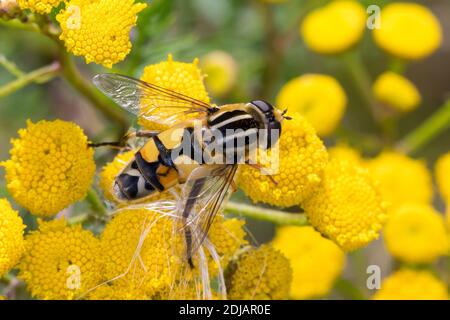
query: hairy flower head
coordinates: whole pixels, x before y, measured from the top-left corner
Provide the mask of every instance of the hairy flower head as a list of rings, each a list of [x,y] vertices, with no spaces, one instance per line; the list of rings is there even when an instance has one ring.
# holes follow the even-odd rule
[[[433,209],[430,205],[422,204],[404,204],[393,209],[389,219],[384,230],[384,239],[388,250],[394,257],[405,262],[412,263],[431,263],[441,256],[448,254],[450,247],[444,219],[442,215]]]
[[[199,62],[196,58],[192,63],[188,63],[173,61],[172,55],[169,54],[167,61],[164,61],[157,64],[148,65],[144,70],[141,80],[188,96],[209,104],[210,100],[203,81],[204,76],[198,66]],[[147,129],[154,130],[160,130],[165,129],[170,126],[163,124],[154,122],[144,117],[139,117],[138,122]],[[166,115],[168,117],[174,113],[180,111],[175,108],[165,108],[165,110],[159,111],[159,114]],[[153,106],[142,105],[141,110],[143,114],[151,108],[153,108]],[[161,105],[167,105],[167,102],[162,101]]]
[[[291,112],[298,112],[310,122],[320,136],[328,136],[334,131],[340,122],[345,111],[347,100],[346,94],[337,80],[330,76],[319,74],[307,74],[288,81],[281,89],[277,96],[276,103],[279,108],[283,109],[287,109]]]
[[[401,112],[406,112],[411,111],[419,105],[421,100],[421,96],[415,85],[408,79],[401,75],[388,71],[380,75],[375,81],[372,89],[375,97],[382,103],[388,107]]]
[[[0,199],[0,277],[3,275],[16,265],[24,252],[24,243],[23,234],[25,226],[17,211],[14,210],[6,199]]]
[[[229,276],[229,287],[228,298],[239,300],[272,300],[287,299],[289,296],[289,291],[292,279],[292,270],[290,266],[289,261],[281,252],[268,245],[263,245],[258,248],[252,248],[241,254],[233,267]]]
[[[293,278],[291,288],[291,297],[295,299],[307,299],[325,296],[332,289],[335,279],[342,273],[345,262],[345,257],[344,253],[336,244],[329,240],[324,238],[316,231],[311,227],[288,226],[279,228],[273,241],[273,246],[281,251],[290,261],[293,272]]]
[[[84,56],[87,63],[95,62],[110,68],[115,64],[123,60],[127,56],[131,49],[130,34],[131,28],[136,24],[137,18],[137,14],[147,6],[145,3],[134,3],[134,0],[69,0],[64,9],[55,17],[60,24],[62,32],[59,38],[64,41],[67,50],[78,56]]]
[[[281,136],[279,142],[279,172],[271,177],[266,174],[261,174],[260,170],[247,166],[243,166],[238,177],[238,184],[249,197],[255,202],[262,202],[281,207],[288,207],[300,204],[306,199],[311,196],[320,183],[322,178],[322,174],[328,160],[328,156],[325,147],[313,128],[300,114],[296,113],[292,115],[292,120],[283,122]]]
[[[16,0],[19,5],[21,9],[29,9],[34,12],[35,12],[42,14],[47,14],[51,12],[53,8],[57,7],[64,0]]]
[[[437,161],[435,167],[435,174],[440,193],[443,199],[450,205],[450,152],[448,152],[441,156]]]
[[[377,291],[373,297],[376,300],[448,300],[449,296],[446,284],[427,271],[421,271],[406,269],[402,269],[385,278],[381,284],[381,289]]]
[[[314,10],[305,17],[300,27],[300,32],[307,46],[312,50],[318,53],[325,54],[336,54],[347,50],[358,42],[362,37],[366,24],[366,14],[363,6],[356,1],[350,0],[335,0],[324,6]]]
[[[422,5],[414,3],[393,3],[385,6],[381,12],[381,27],[373,31],[375,41],[382,49],[395,56],[405,59],[421,59],[431,54],[440,46],[442,39],[442,34],[441,27],[438,20],[428,8]]]
[[[372,160],[367,161],[367,165],[373,177],[379,184],[379,188],[383,198],[386,201],[392,206],[398,205],[409,202],[426,203],[430,203],[432,196],[432,179],[426,165],[423,161],[413,159],[400,153],[389,151],[382,153]]]
[[[11,140],[13,146],[10,152],[10,159],[1,164],[6,168],[6,179],[8,191],[17,202],[34,214],[42,216],[51,216],[73,203],[84,197],[92,181],[95,170],[95,165],[93,157],[93,149],[88,146],[87,138],[80,127],[73,123],[59,120],[51,121],[42,120],[35,124],[30,121],[27,122],[27,128],[19,130],[19,138]]]
[[[34,297],[41,299],[74,299],[81,296],[101,281],[101,269],[98,262],[99,248],[99,240],[89,231],[85,230],[79,225],[68,226],[64,220],[54,220],[49,222],[40,221],[39,230],[31,232],[25,239],[26,251],[19,265],[20,271],[18,277],[26,282],[28,289]]]
[[[323,182],[321,186],[311,198],[306,200],[303,206],[311,224],[322,234],[336,243],[345,251],[361,248],[377,238],[386,219],[385,206],[378,191],[367,170],[354,163],[337,159],[331,159],[325,171]]]
[[[206,74],[205,81],[207,89],[213,96],[220,97],[228,93],[235,83],[237,76],[237,62],[230,54],[224,51],[213,51],[202,57],[201,62],[201,69]]]

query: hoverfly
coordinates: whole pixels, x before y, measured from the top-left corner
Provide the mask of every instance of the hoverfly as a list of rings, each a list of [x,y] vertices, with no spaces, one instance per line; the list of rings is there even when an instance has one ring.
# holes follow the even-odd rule
[[[282,119],[289,119],[284,113],[265,101],[257,100],[246,103],[230,104],[221,106],[211,105],[190,97],[131,77],[115,74],[99,74],[94,77],[93,82],[100,90],[123,108],[136,115],[145,119],[170,125],[170,128],[161,132],[150,132],[145,143],[136,153],[134,157],[116,177],[111,191],[117,201],[131,203],[144,200],[151,197],[156,193],[167,190],[179,184],[183,185],[181,213],[185,226],[184,231],[188,263],[193,268],[192,256],[206,238],[209,229],[233,183],[239,160],[246,162],[245,156],[258,147],[256,143],[248,143],[246,138],[253,134],[265,140],[266,149],[270,149],[276,142],[281,131]],[[224,163],[210,163],[204,159],[218,156],[209,150],[211,144],[197,138],[198,133],[213,136],[214,145],[230,151],[229,144],[237,139],[244,137],[244,145],[239,147],[232,143],[231,153],[233,161]],[[198,206],[195,220],[187,221]],[[244,159],[238,155],[239,148],[244,150]],[[182,148],[187,142],[189,148]],[[199,153],[203,154],[200,158],[196,157]],[[219,133],[219,137],[210,133]],[[195,130],[199,123],[200,130]],[[265,134],[258,134],[261,129]]]

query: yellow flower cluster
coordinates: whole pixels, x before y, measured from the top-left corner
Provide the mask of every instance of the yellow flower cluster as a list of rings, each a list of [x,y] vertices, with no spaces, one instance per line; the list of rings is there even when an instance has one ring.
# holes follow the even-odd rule
[[[181,232],[174,233],[176,228],[173,218],[163,216],[148,209],[131,207],[118,210],[115,216],[107,225],[101,237],[101,252],[100,259],[104,268],[104,274],[105,280],[113,280],[113,285],[124,290],[129,287],[131,292],[135,292],[138,297],[142,294],[148,297],[170,297],[174,299],[181,298],[173,295],[172,289],[184,284],[177,281],[188,281],[193,275],[183,269],[186,264],[184,241]],[[246,241],[244,240],[243,221],[232,219],[226,220],[217,216],[208,235],[220,258],[221,268],[225,268],[234,254]],[[212,278],[218,272],[213,260],[209,257],[210,274]],[[197,257],[194,257],[194,265],[198,265]]]
[[[99,241],[90,231],[84,230],[80,225],[68,226],[64,220],[54,220],[49,222],[40,221],[39,231],[34,231],[27,235],[25,241],[26,251],[19,265],[20,271],[18,277],[26,282],[28,289],[34,297],[41,299],[74,299],[79,297],[96,285],[101,279],[101,268],[98,262],[99,250]]]
[[[332,147],[328,148],[328,152],[330,159],[336,159],[342,161],[347,161],[351,163],[359,165],[363,165],[363,159],[359,151],[360,150],[355,149],[344,143],[340,143]]]
[[[271,176],[277,183],[277,184],[267,175],[261,174],[260,170],[247,166],[243,166],[238,177],[238,184],[249,197],[255,202],[262,202],[281,207],[288,207],[301,204],[306,199],[310,197],[321,182],[323,172],[328,160],[328,156],[325,148],[321,140],[319,139],[311,125],[299,114],[292,114],[292,120],[283,122],[283,127],[279,143],[279,172]]]
[[[386,5],[382,10],[380,19],[381,23],[380,29],[374,29],[374,38],[376,43],[383,49],[393,55],[405,59],[421,59],[431,54],[440,46],[442,39],[442,32],[439,22],[430,10],[423,5],[412,3],[394,3]]]
[[[290,261],[293,272],[293,278],[291,288],[291,297],[295,299],[306,299],[324,296],[331,290],[335,280],[342,273],[345,262],[345,257],[344,253],[336,244],[329,240],[324,238],[316,231],[311,227],[304,227],[288,226],[279,228],[273,241],[273,246],[281,251]]]
[[[361,38],[365,28],[366,18],[366,14],[363,6],[356,1],[350,0],[339,0],[333,1],[324,6],[314,10],[305,17],[300,27],[300,32],[307,46],[312,50],[318,53],[325,54],[336,54],[345,51],[357,43]]]
[[[52,216],[74,202],[83,198],[91,183],[95,172],[95,165],[92,148],[88,148],[87,139],[80,127],[72,123],[59,120],[53,121],[40,121],[34,125],[31,121],[27,121],[27,128],[19,130],[19,138],[11,140],[13,146],[10,152],[11,158],[2,164],[6,169],[6,178],[8,190],[16,201],[34,214],[44,216]]]
[[[0,278],[7,272],[17,264],[24,251],[24,243],[23,234],[25,226],[17,211],[13,210],[7,199],[0,199]]]
[[[306,118],[312,125],[320,136],[328,136],[334,131],[340,122],[345,111],[347,100],[346,94],[337,80],[330,76],[319,74],[307,74],[290,80],[282,87],[276,99],[277,106],[281,109],[288,109],[290,113],[297,112]]]
[[[303,206],[311,224],[321,233],[335,242],[345,251],[353,250],[364,246],[378,237],[379,232],[387,218],[385,211],[385,205],[368,171],[354,163],[337,159],[331,159],[326,169],[321,187],[312,197],[305,202]]]
[[[131,47],[129,36],[132,27],[136,24],[137,18],[137,14],[147,6],[145,3],[134,3],[134,0],[70,0],[66,5],[65,9],[61,10],[56,19],[60,24],[62,31],[60,39],[64,41],[66,48],[75,55],[84,56],[87,63],[94,62],[105,66],[111,68],[113,64],[117,63],[123,60],[130,51]]]
[[[123,286],[117,285],[113,283],[112,285],[105,284],[98,287],[93,290],[88,294],[87,298],[90,300],[149,300],[150,298],[141,290],[137,288],[130,286]]]
[[[419,105],[421,100],[421,96],[415,85],[409,80],[401,75],[391,72],[383,72],[375,81],[372,88],[374,95],[378,101],[395,110],[402,112],[406,112],[411,111]]]
[[[426,271],[420,271],[405,269],[396,272],[382,281],[381,288],[373,297],[373,299],[380,300],[446,300],[450,298],[445,284],[430,273]]]
[[[211,94],[216,97],[221,97],[228,93],[235,83],[237,76],[237,64],[235,60],[231,55],[224,51],[213,51],[202,57],[201,62],[201,69],[206,75],[205,80],[206,86]]]
[[[444,220],[442,215],[433,209],[430,205],[422,204],[405,204],[395,208],[392,212],[384,230],[384,239],[387,247],[392,256],[403,261],[410,263],[431,263],[441,256],[448,254],[450,248],[449,241]]]
[[[257,249],[252,248],[240,255],[230,277],[230,283],[228,297],[229,299],[244,300],[259,300],[276,299],[274,300],[287,299],[289,296],[289,291],[292,279],[292,270],[290,266],[289,261],[281,252],[268,245],[263,245]]]
[[[19,5],[21,9],[29,9],[34,12],[36,12],[42,14],[50,13],[53,8],[57,7],[60,3],[64,1],[65,0],[16,0]]]
[[[400,153],[389,151],[382,153],[372,160],[367,161],[367,165],[375,180],[380,184],[379,188],[384,200],[388,201],[390,205],[394,206],[409,202],[426,203],[430,203],[433,193],[431,176],[424,162],[410,158]]]
[[[440,193],[443,199],[450,205],[450,151],[440,157],[437,161],[435,167],[435,174]]]
[[[191,63],[186,63],[174,61],[172,55],[169,55],[167,61],[165,61],[145,67],[141,80],[154,84],[159,86],[188,96],[209,104],[210,100],[203,81],[204,76],[198,66],[199,62],[197,58]],[[153,130],[159,130],[166,129],[168,125],[153,122],[142,117],[138,119],[139,124],[148,129]],[[179,110],[175,109],[165,108],[165,111],[161,110],[158,114],[167,115],[167,117]],[[143,105],[141,112],[144,114],[149,111],[149,108],[153,108],[153,106]],[[162,102],[161,105],[167,105],[167,102]]]

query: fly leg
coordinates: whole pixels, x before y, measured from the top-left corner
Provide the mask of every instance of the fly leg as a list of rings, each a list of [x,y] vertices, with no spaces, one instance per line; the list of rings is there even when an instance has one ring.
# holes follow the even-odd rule
[[[91,147],[95,148],[100,147],[105,147],[103,146],[110,147],[116,149],[127,149],[127,144],[128,140],[134,137],[144,137],[149,138],[155,136],[159,133],[158,131],[140,130],[136,131],[125,134],[119,141],[108,142],[94,143],[89,143],[88,146]]]
[[[258,164],[246,163],[246,165],[248,165],[253,168],[259,170],[263,172],[265,171],[265,168]],[[275,180],[272,175],[268,174],[267,174],[270,180],[276,185],[278,185],[278,181]]]
[[[185,227],[184,229],[186,245],[187,257],[189,265],[193,270],[194,266],[192,259],[192,232],[190,228],[186,223],[189,216],[195,204],[197,196],[199,195],[204,185],[206,178],[201,178],[196,180],[195,180],[194,184],[188,196],[182,216]]]

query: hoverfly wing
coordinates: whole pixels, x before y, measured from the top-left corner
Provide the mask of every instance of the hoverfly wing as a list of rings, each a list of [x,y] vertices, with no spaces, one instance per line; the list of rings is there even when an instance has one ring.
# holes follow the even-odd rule
[[[185,217],[185,223],[182,230],[190,229],[190,244],[187,244],[188,253],[188,257],[192,257],[206,239],[210,228],[215,218],[220,211],[224,201],[230,193],[230,187],[233,181],[238,166],[235,164],[224,165],[216,166],[212,169],[207,167],[200,167],[194,170],[188,179],[184,186],[182,195],[184,203],[183,219]]]
[[[149,121],[156,122],[168,125],[172,125],[182,120],[187,115],[191,114],[200,117],[204,116],[213,111],[214,107],[204,102],[159,86],[126,76],[117,74],[110,74],[106,73],[96,75],[93,79],[94,84],[106,95],[126,110]]]

